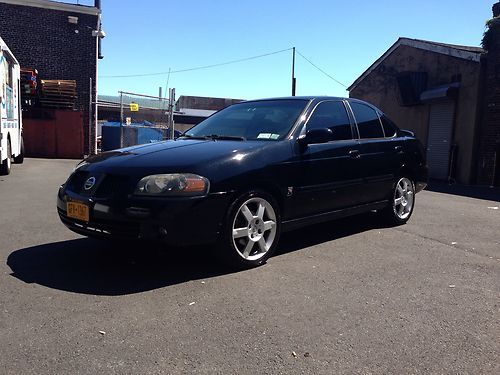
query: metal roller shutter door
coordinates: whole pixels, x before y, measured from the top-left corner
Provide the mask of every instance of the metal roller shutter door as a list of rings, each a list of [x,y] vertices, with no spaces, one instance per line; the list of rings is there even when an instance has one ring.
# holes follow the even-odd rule
[[[446,102],[431,104],[430,111],[428,137],[427,156],[427,161],[429,168],[429,178],[445,180],[448,178],[450,151],[452,140],[452,135],[455,107],[455,103],[451,101]]]

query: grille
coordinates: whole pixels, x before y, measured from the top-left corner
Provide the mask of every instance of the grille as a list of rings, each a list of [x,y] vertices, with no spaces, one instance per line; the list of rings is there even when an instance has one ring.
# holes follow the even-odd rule
[[[81,194],[82,193],[86,193],[88,192],[84,190],[83,186],[85,182],[88,178],[89,177],[89,173],[88,172],[80,171],[76,171],[70,178],[68,182],[67,187],[70,191]]]
[[[99,198],[117,198],[126,197],[132,189],[130,185],[130,178],[126,176],[116,175],[98,175],[83,171],[76,171],[70,178],[67,185],[67,189],[75,193],[87,196],[93,196]],[[97,181],[94,187],[89,190],[84,190],[84,183],[91,175],[96,177]]]
[[[130,178],[126,176],[114,175],[106,175],[103,179],[99,184],[94,195],[99,198],[115,198],[126,197],[129,193],[131,188],[130,185]]]

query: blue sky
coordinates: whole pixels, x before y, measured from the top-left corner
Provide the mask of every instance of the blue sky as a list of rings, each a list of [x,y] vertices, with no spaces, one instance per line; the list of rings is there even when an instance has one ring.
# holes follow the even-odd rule
[[[103,44],[104,59],[99,62],[99,93],[115,95],[120,90],[157,95],[159,86],[167,86],[167,75],[143,77],[111,78],[105,76],[164,72],[214,64],[260,55],[293,47],[326,72],[346,85],[350,84],[400,36],[474,46],[479,46],[486,20],[490,18],[493,0],[422,0],[418,2],[398,0],[360,1],[354,0],[268,1],[191,0],[187,1],[145,0],[141,2],[129,0],[103,0],[103,28],[107,34]],[[291,50],[261,58],[224,66],[169,75],[169,86],[176,88],[177,95],[190,95],[237,98],[247,99],[291,95]],[[328,78],[298,55],[296,61],[297,95],[323,95],[348,96],[345,88]]]

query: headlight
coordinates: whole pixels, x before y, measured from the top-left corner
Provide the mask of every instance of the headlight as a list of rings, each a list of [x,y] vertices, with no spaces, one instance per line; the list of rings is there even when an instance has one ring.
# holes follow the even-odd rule
[[[204,177],[193,174],[160,174],[156,175],[152,175],[142,178],[137,185],[135,190],[135,194],[140,195],[182,196],[202,196],[207,194],[209,190],[209,181]]]

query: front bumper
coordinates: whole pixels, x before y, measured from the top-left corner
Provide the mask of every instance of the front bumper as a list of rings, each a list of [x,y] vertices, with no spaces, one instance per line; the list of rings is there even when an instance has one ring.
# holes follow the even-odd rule
[[[73,231],[86,236],[122,239],[141,239],[161,241],[173,245],[190,245],[208,243],[216,241],[222,229],[226,213],[231,197],[231,193],[213,193],[205,197],[173,198],[129,196],[121,199],[105,198],[98,198],[75,193],[61,186],[58,193],[57,208],[59,216],[63,224]],[[90,217],[88,222],[81,221],[67,216],[66,204],[68,200],[85,203],[89,208]]]

